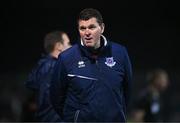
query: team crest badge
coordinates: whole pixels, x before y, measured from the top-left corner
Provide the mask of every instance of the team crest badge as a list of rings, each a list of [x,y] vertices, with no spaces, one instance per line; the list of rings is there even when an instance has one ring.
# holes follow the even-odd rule
[[[106,60],[105,64],[110,67],[113,67],[116,63],[113,58],[114,57],[108,57],[110,58],[106,58]]]
[[[85,65],[84,61],[79,61],[78,64],[78,68],[86,67],[85,66]]]

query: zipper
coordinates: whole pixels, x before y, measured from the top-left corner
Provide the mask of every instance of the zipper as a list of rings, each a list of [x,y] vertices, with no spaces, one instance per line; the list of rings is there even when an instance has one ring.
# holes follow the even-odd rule
[[[98,67],[98,60],[96,58],[96,62],[95,62]]]
[[[74,118],[74,123],[76,123],[77,122],[80,111],[81,110],[77,110],[75,113]]]
[[[97,58],[95,62],[97,68],[98,68],[99,71],[98,61]]]
[[[95,62],[97,68],[100,73],[101,73],[101,68],[99,66],[99,62],[97,58]]]

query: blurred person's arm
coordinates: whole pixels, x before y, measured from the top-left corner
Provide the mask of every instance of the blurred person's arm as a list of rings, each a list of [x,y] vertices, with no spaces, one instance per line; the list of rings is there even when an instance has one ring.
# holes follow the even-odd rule
[[[130,95],[131,91],[131,87],[132,83],[131,85],[132,79],[132,67],[128,53],[125,47],[124,48],[124,57],[125,71],[125,80],[123,88],[124,86],[123,90],[124,89],[125,104],[127,106],[128,106],[129,100],[131,93]]]

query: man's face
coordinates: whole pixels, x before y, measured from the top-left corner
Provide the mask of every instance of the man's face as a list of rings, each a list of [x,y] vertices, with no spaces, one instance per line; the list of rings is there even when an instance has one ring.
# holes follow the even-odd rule
[[[90,47],[95,49],[99,47],[100,47],[100,37],[104,30],[104,24],[99,25],[99,24],[96,19],[97,18],[92,17],[94,18],[90,18],[89,20],[79,20],[79,27],[78,27],[81,39],[82,39],[83,43],[86,47]]]
[[[156,85],[160,91],[163,91],[167,89],[169,83],[169,79],[167,74],[165,73],[161,73],[157,79],[155,80],[156,84]]]
[[[60,53],[67,49],[71,47],[70,42],[70,40],[68,36],[64,33],[62,36],[63,44],[61,42],[57,42],[55,46],[55,50],[56,48],[59,52]]]

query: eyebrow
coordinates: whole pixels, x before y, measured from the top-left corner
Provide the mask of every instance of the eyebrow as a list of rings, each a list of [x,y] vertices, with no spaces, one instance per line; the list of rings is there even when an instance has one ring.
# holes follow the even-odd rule
[[[81,28],[89,28],[96,27],[96,25],[94,24],[90,24],[90,25],[86,27],[87,26],[82,25],[82,26],[79,27]]]

